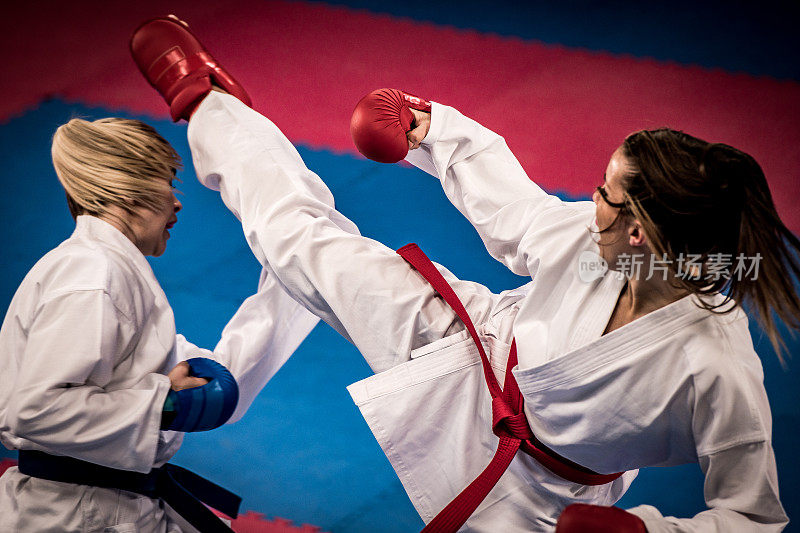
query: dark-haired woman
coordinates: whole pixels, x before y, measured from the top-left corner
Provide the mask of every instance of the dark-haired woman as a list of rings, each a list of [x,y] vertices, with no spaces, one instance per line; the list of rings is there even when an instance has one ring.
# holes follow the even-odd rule
[[[503,372],[513,338],[516,342],[519,365],[514,372],[533,434],[556,454],[600,474],[626,472],[613,482],[593,487],[563,480],[521,452],[465,525],[473,531],[549,530],[568,503],[615,504],[641,467],[699,462],[706,476],[705,495],[709,509],[690,519],[665,518],[649,505],[633,509],[651,532],[663,530],[712,531],[780,530],[787,521],[778,497],[776,468],[771,443],[771,420],[760,361],[754,351],[741,301],[747,299],[798,316],[795,292],[769,293],[769,282],[787,275],[780,237],[787,233],[776,217],[760,171],[751,158],[732,149],[693,141],[673,132],[634,134],[612,157],[594,202],[569,203],[545,194],[525,174],[501,138],[449,107],[433,104],[430,127],[420,149],[410,152],[408,160],[441,179],[449,200],[474,224],[490,253],[517,274],[534,278],[527,286],[498,295],[442,271],[466,307],[496,368]],[[253,248],[275,271],[292,295],[353,341],[378,374],[351,387],[351,392],[425,522],[429,521],[483,470],[498,444],[491,430],[491,411],[475,347],[455,315],[395,252],[359,235],[332,206],[332,197],[319,179],[305,168],[279,130],[231,96],[214,93],[204,101],[189,126],[198,177],[217,180],[230,207],[240,214]],[[703,278],[704,261],[689,258],[717,253],[731,255],[731,264],[721,282]],[[581,272],[589,253],[599,253],[612,270],[623,270],[628,256],[630,277],[607,274],[590,280]],[[695,173],[664,176],[663,183],[640,183],[652,168],[639,166],[653,158],[656,169],[675,159]],[[231,130],[251,135],[250,153],[235,153],[243,143],[228,141]],[[740,253],[746,264],[741,281],[732,276]],[[751,226],[750,217],[771,220],[773,227]],[[727,285],[729,293],[743,298],[729,301],[719,290]],[[753,280],[754,262],[761,256],[760,275]],[[237,157],[246,164],[233,168],[228,162]]]
[[[792,277],[799,272],[793,254],[799,243],[777,218],[762,171],[751,157],[727,146],[710,144],[670,130],[634,133],[613,155],[593,202],[564,202],[543,192],[526,175],[502,138],[451,108],[433,102],[431,114],[415,111],[407,160],[441,180],[446,196],[475,227],[491,255],[517,274],[533,278],[527,285],[495,295],[479,284],[458,280],[442,266],[436,267],[465,307],[498,381],[503,384],[507,360],[519,359],[512,371],[524,400],[524,416],[544,456],[516,453],[507,470],[463,525],[468,531],[551,531],[567,505],[582,502],[563,531],[593,530],[592,519],[615,531],[780,531],[788,521],[778,497],[777,473],[771,442],[771,418],[759,359],[753,348],[742,303],[749,300],[761,311],[768,332],[777,339],[768,311],[796,326],[800,311]],[[241,95],[244,91],[217,64],[207,63],[159,88],[177,117],[189,118],[189,140],[198,177],[206,186],[219,190],[226,205],[239,217],[252,250],[262,263],[271,267],[290,294],[356,345],[377,374],[348,388],[424,521],[429,522],[488,465],[498,446],[484,368],[471,332],[424,278],[391,249],[358,234],[358,229],[334,208],[332,195],[274,124],[229,94],[209,90],[211,81]],[[654,507],[642,506],[627,512],[608,508],[621,497],[641,467],[675,465],[698,461],[705,475],[707,510],[689,519],[663,517]],[[177,40],[203,50],[184,26],[164,21],[142,26],[134,36],[134,56],[147,77],[150,63]],[[585,267],[601,255],[610,272]],[[460,522],[436,523],[435,531],[456,530]],[[183,106],[180,93],[205,96]]]

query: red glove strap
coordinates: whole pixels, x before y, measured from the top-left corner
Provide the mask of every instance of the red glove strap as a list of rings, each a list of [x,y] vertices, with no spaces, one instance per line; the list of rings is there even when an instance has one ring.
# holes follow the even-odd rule
[[[422,111],[430,113],[432,107],[430,102],[406,92],[401,91],[401,95],[409,107]]]

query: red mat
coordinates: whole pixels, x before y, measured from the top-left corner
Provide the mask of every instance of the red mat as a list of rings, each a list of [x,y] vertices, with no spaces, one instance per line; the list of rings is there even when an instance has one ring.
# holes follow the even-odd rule
[[[271,117],[293,141],[337,151],[354,152],[348,129],[350,111],[364,93],[381,86],[402,88],[454,106],[503,135],[530,175],[549,191],[588,195],[600,180],[609,156],[626,134],[638,129],[669,125],[713,141],[726,142],[751,153],[763,165],[782,216],[793,230],[800,233],[800,211],[794,207],[800,195],[800,83],[565,48],[411,21],[314,3],[241,1],[222,4],[178,0],[168,8],[187,20],[217,56],[248,87],[257,109]],[[0,120],[6,120],[51,95],[110,108],[167,117],[166,107],[140,77],[127,53],[127,39],[134,27],[146,17],[165,14],[163,4],[152,0],[135,3],[89,1],[16,7],[19,13],[3,17],[0,34],[4,58]]]
[[[16,466],[17,462],[13,460],[9,459],[4,459],[0,460],[0,476],[9,468]]]

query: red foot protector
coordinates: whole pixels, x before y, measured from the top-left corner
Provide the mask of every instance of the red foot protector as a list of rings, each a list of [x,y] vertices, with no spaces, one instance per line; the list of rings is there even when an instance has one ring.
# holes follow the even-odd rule
[[[635,515],[616,507],[608,507],[584,504],[573,504],[566,507],[557,522],[556,533],[581,533],[585,532],[604,533],[648,533],[643,521]]]
[[[410,109],[431,112],[430,102],[398,90],[385,88],[373,91],[360,100],[352,114],[350,129],[353,140],[358,150],[367,158],[384,163],[395,163],[405,158],[408,152],[408,142],[406,134],[411,128],[414,116]]]
[[[187,24],[171,15],[167,18],[156,18],[143,23],[133,33],[130,43],[130,50],[134,60],[147,81],[163,96],[169,106],[172,119],[176,122],[182,118],[187,120],[205,95],[211,90],[212,83],[218,86],[250,106],[252,102],[245,90],[228,72],[224,70],[190,31]]]

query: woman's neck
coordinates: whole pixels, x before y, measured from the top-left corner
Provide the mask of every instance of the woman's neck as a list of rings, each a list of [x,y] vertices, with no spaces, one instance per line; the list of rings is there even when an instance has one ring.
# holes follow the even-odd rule
[[[117,229],[135,245],[139,248],[135,232],[132,226],[132,218],[130,214],[123,209],[116,206],[111,206],[106,212],[97,216],[97,218],[106,222]]]
[[[676,301],[689,294],[687,290],[676,286],[668,280],[658,277],[653,277],[649,280],[643,279],[629,279],[620,294],[613,312],[604,333],[608,333],[625,325],[647,314]]]
[[[642,279],[631,279],[627,284],[626,289],[630,294],[630,312],[637,318],[667,305],[678,300],[687,295],[689,291],[680,287],[672,280],[667,280],[654,276],[650,280]]]

